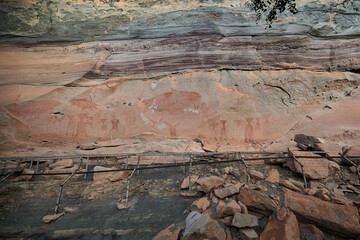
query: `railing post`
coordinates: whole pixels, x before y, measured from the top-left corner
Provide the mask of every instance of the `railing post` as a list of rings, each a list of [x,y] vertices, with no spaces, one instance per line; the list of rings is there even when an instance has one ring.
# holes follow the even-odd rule
[[[191,152],[189,155],[189,193],[191,193],[191,185],[192,187],[191,181],[192,167],[192,161]]]
[[[139,169],[140,165],[140,155],[138,155],[137,169]],[[140,171],[138,170],[137,170],[137,174],[138,176]]]

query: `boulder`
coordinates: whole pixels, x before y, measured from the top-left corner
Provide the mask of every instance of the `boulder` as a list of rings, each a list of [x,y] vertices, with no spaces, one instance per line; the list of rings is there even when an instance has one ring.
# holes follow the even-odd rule
[[[216,176],[210,176],[212,177],[207,177],[199,178],[196,182],[200,185],[198,189],[200,191],[207,193],[211,192],[212,190],[217,188],[224,184],[224,179],[221,178]]]
[[[280,179],[280,175],[278,171],[279,170],[273,169],[272,168],[269,172],[268,177],[267,176],[266,181],[276,183],[278,183]]]
[[[304,172],[306,177],[310,179],[321,179],[326,178],[329,174],[329,167],[328,160],[323,158],[312,159],[308,158],[297,158],[300,163],[304,166]],[[293,158],[290,158],[284,165],[294,172],[302,174],[301,167]],[[294,155],[303,156],[318,156],[310,152],[294,152],[293,151]]]
[[[188,189],[189,187],[189,177],[185,177],[181,185],[181,189]],[[199,177],[196,175],[192,175],[191,178],[191,186],[193,186],[195,184]]]
[[[233,217],[231,225],[235,227],[240,228],[254,227],[258,226],[258,221],[257,217],[252,215],[248,214],[235,213],[234,217]]]
[[[289,210],[285,208],[280,208],[270,217],[268,222],[260,237],[260,240],[274,239],[279,240],[289,240],[287,239],[296,240],[300,240],[300,232],[298,222],[296,216]]]
[[[245,240],[256,240],[258,239],[258,235],[254,229],[252,228],[242,228],[244,229],[239,229],[238,234],[239,232],[240,239]]]
[[[233,195],[239,193],[240,189],[240,188],[244,186],[244,184],[235,184],[237,185],[233,185],[223,188],[216,189],[215,188],[214,193],[218,198],[223,199],[225,198]]]
[[[191,207],[190,205],[190,210],[193,211],[203,212],[204,211],[210,206],[210,203],[206,197],[202,197],[204,198],[201,198],[192,203]]]
[[[58,219],[65,214],[63,213],[58,213],[60,214],[47,215],[43,217],[42,221],[45,223],[49,223]]]
[[[359,236],[360,234],[359,214],[355,206],[349,205],[340,205],[332,202],[324,201],[315,197],[301,194],[292,191],[285,188],[280,188],[284,193],[284,202],[285,206],[292,210],[296,215],[307,221],[310,221],[316,224],[316,225],[324,228],[331,232],[336,232],[341,235],[348,236]]]
[[[295,134],[294,140],[297,144],[297,146],[301,149],[305,151],[310,150],[314,150],[314,145],[322,142],[319,138],[312,136],[310,136],[302,134],[297,134],[296,136]]]
[[[247,188],[242,188],[237,196],[238,201],[242,202],[249,210],[267,215],[271,215],[276,208],[276,205],[274,201],[267,195],[261,192],[257,191]]]
[[[179,227],[175,227],[174,223],[173,225],[172,223],[170,226],[163,230],[158,233],[153,239],[154,240],[178,240],[182,229]]]
[[[205,239],[218,240],[222,240],[226,239],[226,234],[224,230],[215,220],[211,219],[209,215],[200,213],[195,211],[190,212],[185,221],[185,229],[183,233],[183,237],[182,240],[190,240]]]
[[[304,240],[324,240],[325,238],[325,237],[321,230],[315,226],[311,224],[300,224],[300,229],[301,239]]]

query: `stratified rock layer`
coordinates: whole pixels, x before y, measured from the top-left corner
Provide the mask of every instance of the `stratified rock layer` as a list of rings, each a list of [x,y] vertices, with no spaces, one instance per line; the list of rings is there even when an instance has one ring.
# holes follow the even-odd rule
[[[172,138],[184,137],[225,144],[239,144],[245,150],[257,148],[262,144],[271,142],[287,133],[297,123],[316,111],[324,110],[324,106],[347,97],[352,105],[351,111],[334,134],[359,128],[359,95],[354,94],[360,82],[360,23],[359,2],[339,4],[334,0],[318,2],[297,1],[298,14],[293,15],[286,10],[268,29],[264,20],[256,21],[256,13],[242,1],[229,0],[200,2],[171,0],[163,1],[136,0],[123,2],[105,1],[71,1],[65,0],[43,1],[7,1],[1,1],[0,24],[0,141],[4,152],[9,149],[16,141],[76,143],[96,139],[131,138],[144,133],[151,133]],[[331,113],[333,109],[325,108]]]

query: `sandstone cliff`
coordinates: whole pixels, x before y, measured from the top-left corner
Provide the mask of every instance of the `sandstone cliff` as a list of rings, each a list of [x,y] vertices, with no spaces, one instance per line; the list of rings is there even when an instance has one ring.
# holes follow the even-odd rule
[[[359,135],[360,129],[359,86],[360,80],[360,1],[341,4],[336,1],[297,1],[298,13],[294,15],[286,11],[269,28],[264,20],[256,22],[256,13],[249,8],[246,1],[173,1],[142,0],[120,1],[68,1],[64,0],[44,1],[0,1],[0,32],[1,36],[0,59],[0,140],[5,152],[11,145],[5,143],[20,141],[45,141],[73,143],[95,139],[131,138],[146,132],[173,138],[181,137],[198,138],[210,142],[241,145],[245,149],[257,148],[286,134],[300,121],[313,113],[326,111],[326,118],[332,118],[332,104],[339,101],[350,101],[352,105],[345,104],[348,116],[332,126],[337,126],[331,136],[350,130]],[[326,127],[318,135],[325,135]]]

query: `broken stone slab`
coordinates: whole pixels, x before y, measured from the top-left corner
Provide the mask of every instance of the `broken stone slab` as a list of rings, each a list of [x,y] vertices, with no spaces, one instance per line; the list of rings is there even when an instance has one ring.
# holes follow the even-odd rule
[[[118,229],[120,230],[115,230],[116,235],[119,236],[123,236],[131,233],[135,231],[135,229]]]
[[[95,231],[97,231],[93,228],[83,228],[79,229],[71,229],[59,230],[55,230],[52,235],[51,238],[56,239],[75,239],[79,236],[81,236],[91,234]]]
[[[270,217],[268,222],[260,237],[260,240],[274,239],[279,240],[286,240],[290,239],[295,240],[300,240],[300,232],[298,222],[296,216],[288,209],[284,208],[280,208]]]
[[[182,197],[187,198],[195,198],[203,196],[203,193],[196,191],[189,192],[187,191],[182,191],[181,194]]]
[[[224,179],[221,178],[216,176],[212,176],[210,177],[206,177],[200,178],[195,182],[199,184],[199,186],[198,190],[203,192],[208,193],[212,191],[212,190],[217,188],[223,185],[224,183]]]
[[[335,232],[340,235],[347,236],[359,236],[360,234],[359,214],[355,206],[349,205],[343,205],[337,204],[332,202],[324,201],[315,197],[302,194],[294,192],[286,188],[280,188],[284,193],[284,204],[298,216],[305,220],[310,221],[320,227],[326,229],[331,232]]]
[[[63,213],[58,213],[60,214],[47,215],[43,217],[42,221],[45,223],[49,223],[54,221],[58,219],[65,214]]]
[[[235,227],[240,228],[254,227],[258,226],[258,218],[255,216],[248,214],[235,213],[234,217],[233,217],[231,225]]]
[[[280,175],[277,169],[271,169],[269,172],[268,177],[267,175],[266,181],[274,183],[278,183],[280,180]]]
[[[297,146],[301,149],[305,151],[309,150],[313,150],[314,149],[314,145],[318,143],[322,143],[323,141],[322,142],[319,138],[312,136],[305,135],[303,134],[297,134],[296,136],[295,134],[294,140],[297,144]]]
[[[225,198],[233,195],[239,193],[240,188],[244,186],[245,184],[243,183],[241,184],[237,184],[233,185],[223,188],[216,189],[215,188],[214,193],[218,198],[223,199]]]
[[[120,210],[122,210],[130,208],[132,206],[131,202],[126,202],[128,203],[117,203],[117,208]]]
[[[274,201],[266,194],[262,192],[243,187],[237,196],[238,201],[242,202],[249,210],[267,215],[271,215],[276,208],[276,205]]]
[[[326,178],[329,174],[329,164],[327,159],[321,158],[312,159],[308,158],[301,158],[297,157],[298,161],[304,166],[304,173],[307,178],[312,179],[321,179]],[[292,158],[290,158],[284,165],[294,172],[301,174],[302,174],[301,166]],[[294,155],[299,156],[318,156],[310,152],[302,152],[298,151],[300,152],[293,152]]]
[[[267,191],[267,190],[266,186],[259,184],[261,185],[257,185],[251,188],[255,189],[253,190],[262,191]]]
[[[347,186],[347,188],[353,191],[359,195],[360,195],[360,189],[350,184],[345,185]]]
[[[180,236],[181,230],[183,230],[179,227],[176,227],[175,224],[171,224],[170,226],[163,230],[158,233],[152,240],[178,240]]]
[[[302,191],[288,180],[281,180],[280,183],[281,185],[295,191],[301,192]]]
[[[249,174],[251,178],[251,179],[260,180],[264,179],[264,177],[263,173],[260,172],[255,170],[251,170],[250,169]]]
[[[239,229],[238,231],[240,239],[245,240],[256,240],[258,239],[258,235],[254,229],[252,228],[242,228],[244,229]]]
[[[201,198],[192,203],[192,205],[190,207],[190,211],[204,212],[210,205],[210,203],[206,197],[202,197],[204,198]]]
[[[302,181],[298,181],[294,179],[290,178],[289,177],[289,182],[291,182],[291,183],[302,191],[305,191],[304,182]]]
[[[220,215],[220,214],[222,210],[225,206],[226,205],[225,201],[221,200],[220,200],[216,207],[216,214],[219,215]]]
[[[353,201],[335,192],[330,192],[329,195],[332,202],[344,205],[353,205]]]
[[[203,239],[205,239],[222,240],[226,238],[226,234],[224,230],[215,220],[211,219],[209,215],[200,213],[195,211],[192,212],[190,212],[185,221],[185,229],[182,236],[183,236],[182,240]]]
[[[181,185],[181,189],[188,189],[189,187],[189,177],[185,177]],[[191,178],[191,186],[193,186],[196,182],[198,180],[199,176],[195,175],[192,175]]]
[[[74,214],[78,213],[79,209],[80,208],[74,207],[65,207],[64,210],[65,212],[70,214]]]

